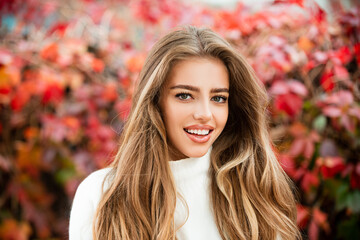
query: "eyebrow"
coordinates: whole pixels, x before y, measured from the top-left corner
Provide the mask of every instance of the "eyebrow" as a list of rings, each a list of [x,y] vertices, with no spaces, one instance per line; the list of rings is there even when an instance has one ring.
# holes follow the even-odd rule
[[[200,88],[189,85],[177,85],[170,88],[171,89],[184,89],[192,91],[199,92],[200,90]],[[214,88],[209,92],[214,93],[226,92],[229,93],[229,89],[227,88]]]

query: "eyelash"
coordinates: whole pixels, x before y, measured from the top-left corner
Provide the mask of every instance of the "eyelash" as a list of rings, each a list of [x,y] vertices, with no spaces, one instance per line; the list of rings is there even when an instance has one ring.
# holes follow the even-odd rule
[[[188,97],[191,97],[192,99],[192,95],[190,93],[182,92],[177,94],[174,96],[180,100],[181,100],[185,101],[189,99],[188,98],[184,99],[185,98],[180,98],[184,96]],[[218,95],[211,98],[212,99],[217,98],[221,98],[221,101],[216,101],[214,102],[221,103],[226,103],[228,98],[226,96],[220,95]]]

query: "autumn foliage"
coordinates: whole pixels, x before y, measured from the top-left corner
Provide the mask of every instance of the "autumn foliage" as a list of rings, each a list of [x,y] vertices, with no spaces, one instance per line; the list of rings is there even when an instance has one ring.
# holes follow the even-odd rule
[[[280,164],[297,185],[298,205],[298,224],[307,239],[360,239],[360,5],[353,4],[351,10],[345,10],[339,2],[332,1],[334,13],[330,16],[313,1],[275,1],[256,11],[240,3],[234,9],[224,10],[172,0],[113,0],[102,1],[88,0],[66,1],[15,0],[0,2],[1,25],[0,32],[0,239],[62,239],[67,237],[68,219],[73,196],[80,181],[91,172],[108,164],[112,159],[118,146],[117,139],[125,121],[131,104],[131,99],[138,75],[148,51],[157,39],[175,26],[188,24],[209,26],[227,39],[246,57],[268,90],[270,102],[269,107],[270,129]]]

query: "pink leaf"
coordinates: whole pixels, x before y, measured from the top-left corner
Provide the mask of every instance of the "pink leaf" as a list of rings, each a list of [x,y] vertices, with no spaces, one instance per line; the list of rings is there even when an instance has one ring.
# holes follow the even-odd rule
[[[350,116],[351,115],[354,116],[360,120],[360,107],[356,107],[358,106],[350,108],[348,112]]]
[[[340,108],[332,106],[326,106],[328,107],[324,107],[322,110],[324,114],[325,115],[331,117],[340,117],[342,114],[342,112]]]
[[[289,153],[290,155],[295,157],[300,155],[304,150],[306,143],[306,141],[302,138],[298,138],[296,139],[295,139],[291,146]]]
[[[308,159],[310,159],[312,156],[314,152],[314,144],[313,142],[308,140],[309,141],[305,141],[304,157]]]
[[[301,182],[301,186],[304,191],[307,192],[310,190],[311,186],[313,186],[315,187],[319,185],[319,180],[316,174],[315,174],[311,172],[307,171],[305,173]]]
[[[309,225],[309,231],[308,229],[309,236],[309,240],[318,240],[318,236],[319,232],[318,226],[314,220],[312,219]]]
[[[354,132],[355,130],[355,124],[351,118],[349,117],[350,116],[345,114],[341,116],[340,121],[340,122],[345,128],[346,129],[350,132]]]
[[[289,86],[283,81],[278,81],[274,82],[269,90],[269,91],[272,95],[276,95],[287,94],[289,91]]]
[[[335,66],[334,67],[334,73],[335,77],[336,77],[341,80],[348,80],[349,78],[349,74],[348,70],[345,67],[337,65]]]
[[[301,96],[306,96],[307,94],[308,93],[306,88],[304,84],[298,81],[294,80],[290,80],[289,82],[288,80],[288,85],[291,91]]]

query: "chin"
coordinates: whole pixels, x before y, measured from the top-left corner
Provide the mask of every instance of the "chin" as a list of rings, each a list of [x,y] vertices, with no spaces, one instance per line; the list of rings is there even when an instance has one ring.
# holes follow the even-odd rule
[[[190,154],[184,154],[191,158],[198,158],[202,157],[208,152],[209,148],[205,148],[207,149],[196,151],[195,153],[194,151],[189,153]]]

